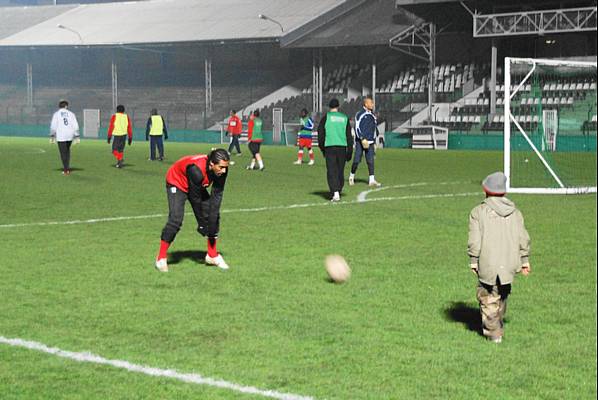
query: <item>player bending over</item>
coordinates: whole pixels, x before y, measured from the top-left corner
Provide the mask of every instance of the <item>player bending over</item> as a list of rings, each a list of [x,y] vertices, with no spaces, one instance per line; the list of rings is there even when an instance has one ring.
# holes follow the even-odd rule
[[[314,124],[312,118],[308,115],[308,111],[305,108],[301,110],[300,121],[301,127],[298,136],[299,136],[298,143],[299,144],[298,157],[297,161],[293,163],[301,166],[304,152],[303,148],[307,148],[310,160],[308,165],[314,165],[314,154],[312,148],[312,133],[314,128]]]
[[[155,266],[159,271],[168,272],[167,257],[168,249],[182,225],[184,214],[185,203],[189,200],[198,224],[198,231],[202,236],[207,237],[207,254],[205,258],[206,264],[216,266],[222,269],[229,269],[222,256],[218,253],[216,246],[219,230],[220,208],[227,175],[230,157],[228,152],[224,149],[215,149],[207,155],[200,154],[183,157],[174,163],[166,173],[166,187],[169,210],[168,220],[162,231],[160,247]],[[207,192],[211,184],[211,193]]]

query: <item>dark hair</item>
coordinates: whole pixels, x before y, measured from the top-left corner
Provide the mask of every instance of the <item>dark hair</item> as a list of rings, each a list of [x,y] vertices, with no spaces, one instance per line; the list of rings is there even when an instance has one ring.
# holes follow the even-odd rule
[[[329,108],[338,108],[340,105],[339,100],[335,98],[334,98],[330,100],[329,104]]]
[[[158,115],[158,112],[156,108],[153,108],[151,111],[151,115]]]
[[[124,105],[119,105],[116,107],[116,111],[119,112],[123,113],[125,112],[125,108]]]
[[[231,109],[230,112],[231,113],[236,114],[236,110],[235,109]]]
[[[308,114],[308,110],[305,108],[304,107],[301,111],[301,112],[306,114],[307,115]]]
[[[225,149],[219,148],[211,151],[208,156],[209,161],[214,164],[217,164],[221,161],[229,161],[230,159],[230,155]]]
[[[253,113],[253,114],[255,117],[259,117],[260,116],[260,112],[259,110],[255,110]]]
[[[68,106],[69,104],[67,100],[60,100],[59,103],[59,108],[63,108]]]

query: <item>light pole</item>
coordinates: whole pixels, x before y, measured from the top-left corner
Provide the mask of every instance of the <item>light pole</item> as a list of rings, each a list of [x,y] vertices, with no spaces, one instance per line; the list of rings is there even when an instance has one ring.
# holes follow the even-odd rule
[[[79,39],[81,44],[83,44],[84,43],[81,35],[79,32],[73,29],[61,24],[58,24],[57,27],[59,29],[63,29],[71,32],[77,35]]]
[[[284,29],[281,23],[263,14],[258,14],[258,18],[261,19],[270,21],[276,24],[280,27],[282,33],[283,32],[284,34]]]

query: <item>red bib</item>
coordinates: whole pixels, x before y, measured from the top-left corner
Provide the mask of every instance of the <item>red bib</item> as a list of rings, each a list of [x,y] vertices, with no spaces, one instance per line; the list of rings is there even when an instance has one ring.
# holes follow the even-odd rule
[[[166,181],[167,183],[176,187],[184,192],[188,192],[189,185],[186,173],[187,168],[191,165],[195,165],[199,168],[203,175],[202,186],[207,188],[211,183],[208,176],[207,169],[208,156],[200,154],[199,155],[185,156],[174,163],[167,172],[166,177]]]

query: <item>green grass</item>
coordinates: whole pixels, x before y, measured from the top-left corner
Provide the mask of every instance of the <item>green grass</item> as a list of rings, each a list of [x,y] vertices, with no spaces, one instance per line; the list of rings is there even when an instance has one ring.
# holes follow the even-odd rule
[[[466,253],[468,212],[483,199],[479,183],[484,176],[501,168],[501,152],[380,150],[377,160],[377,177],[386,188],[367,197],[388,199],[364,203],[351,202],[367,187],[361,182],[345,191],[344,204],[328,205],[322,194],[327,190],[323,160],[318,152],[315,166],[293,166],[294,148],[264,147],[265,173],[243,170],[249,153],[235,157],[224,198],[219,248],[232,268],[226,272],[211,269],[196,261],[196,252],[205,250],[205,241],[196,233],[193,215],[189,215],[170,251],[182,258],[166,275],[152,269],[165,217],[84,224],[0,228],[0,336],[32,340],[71,351],[86,351],[109,358],[219,378],[240,384],[328,399],[595,399],[596,393],[596,196],[511,196],[523,213],[532,239],[532,275],[517,278],[509,302],[505,341],[499,346],[485,341],[471,326],[476,324],[475,279],[469,271]],[[146,215],[167,213],[163,177],[170,162],[180,156],[209,150],[208,145],[166,143],[168,162],[148,162],[146,143],[135,143],[125,151],[126,169],[114,169],[108,144],[88,140],[73,149],[73,175],[62,177],[57,149],[40,139],[0,138],[0,225]],[[110,367],[78,363],[46,354],[0,344],[0,399],[259,399],[235,392],[132,373]],[[354,270],[351,280],[341,286],[327,282],[322,264],[325,254],[342,253]],[[235,212],[240,209],[314,203],[327,205],[254,212]],[[422,196],[471,192],[480,194],[451,197]],[[362,163],[357,178],[366,178],[366,167]],[[424,182],[428,185],[392,187]]]

